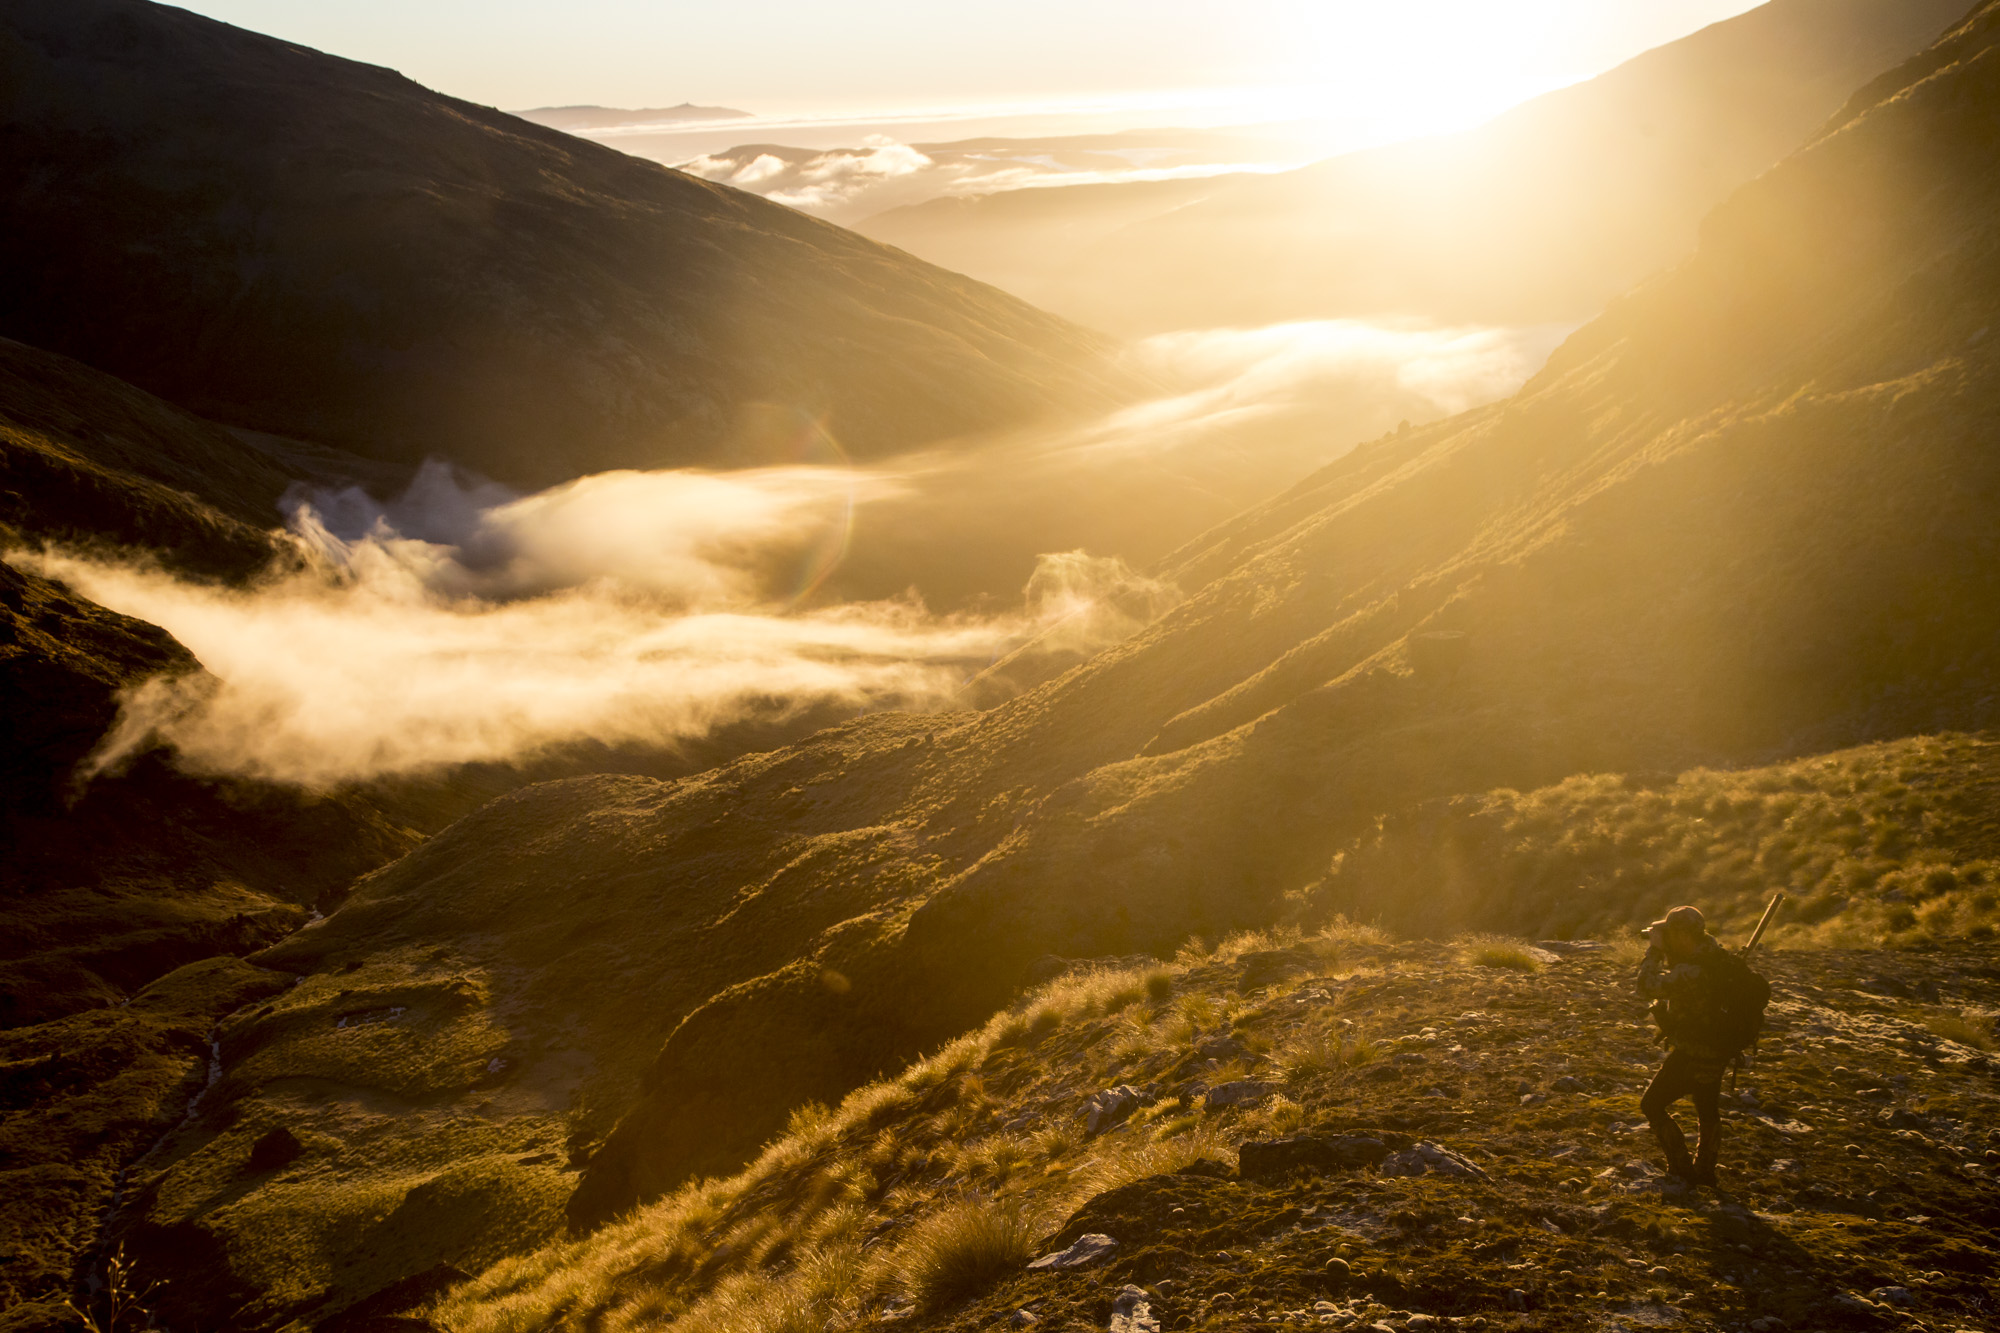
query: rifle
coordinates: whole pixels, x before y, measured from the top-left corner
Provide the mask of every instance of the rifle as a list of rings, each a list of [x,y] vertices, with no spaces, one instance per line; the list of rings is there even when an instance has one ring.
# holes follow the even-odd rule
[[[1750,938],[1740,951],[1739,956],[1747,958],[1756,948],[1777,911],[1786,899],[1786,895],[1780,890],[1772,898]],[[1731,1092],[1736,1093],[1739,1074],[1747,1062],[1748,1052],[1738,1052],[1731,1062]]]
[[[1740,955],[1746,958],[1757,946],[1776,912],[1786,899],[1786,895],[1781,890],[1774,895],[1749,940],[1741,950]]]

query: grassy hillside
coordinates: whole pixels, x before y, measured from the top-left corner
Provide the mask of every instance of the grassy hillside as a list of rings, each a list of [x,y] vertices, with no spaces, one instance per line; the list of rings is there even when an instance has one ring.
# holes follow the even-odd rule
[[[1563,938],[1622,930],[1666,902],[1700,902],[1716,927],[1741,942],[1776,889],[1792,900],[1769,938],[1790,947],[1908,945],[1993,938],[2000,921],[1999,759],[1992,736],[1946,736],[1889,742],[1766,768],[1733,771],[1706,769],[1673,775],[1579,775],[1547,788],[1458,797],[1387,815],[1374,831],[1336,855],[1330,874],[1301,893],[1309,916],[1345,914],[1406,930],[1514,929]]]
[[[1187,595],[1151,628],[1015,700],[978,714],[869,717],[678,782],[602,777],[541,784],[492,803],[359,885],[342,910],[257,959],[305,981],[221,1023],[222,1072],[212,1099],[149,1160],[109,1232],[176,1281],[171,1322],[253,1329],[381,1318],[503,1255],[743,1167],[800,1106],[828,1103],[970,1029],[979,1060],[1018,1041],[984,1025],[1059,957],[1170,956],[1185,942],[1340,906],[1387,815],[1471,792],[1539,791],[1579,775],[1771,768],[1762,780],[1808,779],[1798,807],[1750,802],[1717,845],[1656,815],[1691,869],[1623,879],[1602,920],[1631,919],[1690,889],[1716,895],[1725,920],[1765,884],[1697,868],[1758,865],[1817,904],[1831,876],[1851,903],[1819,918],[1826,932],[1900,930],[1871,894],[1954,865],[1953,931],[1982,924],[1972,869],[1992,855],[1977,815],[1917,800],[1920,779],[1979,797],[2000,653],[2000,557],[1990,520],[2000,488],[2000,338],[2000,4],[1990,4],[1937,50],[1854,101],[1842,121],[1711,216],[1701,253],[1583,329],[1513,401],[1380,441],[1189,545],[1158,571]],[[1396,956],[1453,1007],[1380,1018],[1386,1037],[1500,1001],[1466,962],[1536,963],[1510,945],[1446,954],[1429,945]],[[632,1249],[637,1321],[701,1296],[675,1264],[722,1272],[739,1250],[646,1262],[653,1230],[606,1232]],[[1970,1034],[1975,1019],[1916,1010],[1877,1030],[1845,1010],[1816,1019],[1843,1042],[1904,1037],[1957,1061],[1923,1023]],[[1556,1258],[1610,1292],[1601,1237],[1569,1254],[1542,1227],[1511,1264]],[[1524,884],[1514,932],[1549,921],[1533,843],[1500,867]],[[1982,1216],[1961,1172],[1906,1209],[1951,1218]],[[1439,1307],[1442,1284],[1377,1259],[1395,1278],[1375,1294]],[[1439,1226],[1428,1195],[1391,1184],[1372,1228],[1408,1210]],[[255,1144],[283,1130],[308,1150],[283,1170],[254,1167]],[[1939,739],[1831,758],[1850,783],[1792,760],[1927,734]],[[1368,1116],[1419,1115],[1423,1087],[1365,1104]],[[1948,967],[1904,959],[1912,995],[1951,981]],[[1388,842],[1372,894],[1430,891],[1401,880]],[[1675,782],[1704,793],[1759,779],[1695,774]],[[1060,1068],[1052,1056],[1007,1060],[1023,1081]],[[1612,976],[1584,970],[1592,1003],[1608,1003]],[[565,1278],[518,1270],[559,1304]],[[1728,1244],[1780,1245],[1762,1232],[1728,1230]],[[1939,1083],[1932,1096],[1971,1098],[1973,1084]]]
[[[858,224],[862,232],[1096,326],[1129,334],[1331,317],[1401,316],[1450,323],[1521,325],[1589,319],[1612,297],[1695,248],[1697,225],[1710,208],[1796,148],[1863,82],[1921,49],[1969,10],[1965,0],[1777,0],[1638,57],[1595,79],[1537,98],[1471,131],[1357,152],[1276,176],[1026,191],[891,210]]]
[[[921,1011],[941,1035],[990,1013],[1037,955],[1171,950],[1182,935],[1261,919],[1385,812],[1418,800],[1499,786],[1538,787],[1573,774],[1748,762],[1991,720],[1999,563],[1984,516],[2000,483],[1989,442],[2000,408],[1990,327],[2000,313],[1994,194],[2000,66],[1991,8],[1957,34],[1943,72],[1921,72],[1741,194],[1711,220],[1703,253],[1575,337],[1513,402],[1369,447],[1189,547],[1164,570],[1189,596],[1149,630],[1051,684],[903,751],[901,780],[838,782],[843,800],[778,824],[747,858],[688,870],[755,885],[773,859],[814,850],[794,893],[858,868],[842,837],[902,838],[909,850],[870,870],[883,904],[863,925],[822,933],[808,963],[719,996],[676,1030],[652,1079],[664,1091],[701,1075],[708,1099],[648,1102],[585,1179],[579,1215],[601,1216],[683,1171],[716,1169],[752,1131],[747,1109],[828,1095],[855,1027],[880,1022],[877,1060],[899,1053],[904,1014]],[[854,979],[838,1007],[820,995],[819,966]],[[678,803],[663,793],[646,825],[655,837],[676,825]],[[742,1069],[729,1051],[772,1049],[772,1062]],[[747,777],[723,770],[708,782],[750,793]]]
[[[784,208],[492,110],[434,94],[389,71],[338,59],[144,0],[10,1],[0,7],[0,182],[0,237],[17,261],[0,282],[0,333],[68,354],[217,420],[412,464],[435,452],[516,485],[538,485],[610,468],[785,456],[803,422],[824,418],[851,451],[868,455],[1114,399],[1128,388],[1103,363],[1108,343],[1014,299]]]
[[[183,964],[219,952],[242,952],[268,944],[303,922],[314,903],[345,888],[354,876],[407,850],[415,839],[361,801],[246,784],[198,782],[179,775],[160,756],[143,760],[122,776],[84,786],[75,781],[77,767],[117,717],[117,692],[158,673],[194,672],[198,667],[179,644],[155,627],[112,614],[43,580],[0,564],[0,831],[9,849],[0,881],[0,1027],[12,1027],[114,1002]]]
[[[886,1323],[924,1329],[1102,1326],[1120,1302],[1144,1301],[1161,1328],[1581,1328],[1782,1320],[1787,1327],[1882,1327],[1891,1313],[1946,1323],[1978,1318],[1993,1298],[1996,1136],[1994,948],[1960,946],[1938,954],[1778,953],[1762,962],[1778,985],[1761,1059],[1726,1103],[1725,1196],[1685,1197],[1664,1189],[1636,1097],[1658,1055],[1630,984],[1634,951],[1623,946],[1558,958],[1520,942],[1403,943],[1340,925],[1324,934],[1244,936],[1149,968],[1086,970],[1033,994],[900,1074],[854,1091],[834,1107],[805,1105],[741,1174],[695,1183],[591,1236],[506,1261],[445,1296],[428,1318],[449,1333],[684,1327],[715,1333],[774,1333]],[[1253,1145],[1303,1134],[1366,1138],[1350,1168],[1263,1166]],[[1069,1270],[1026,1271],[1029,1258],[1062,1250],[1087,1234],[1116,1242],[1101,1260]],[[1442,1144],[1458,1177],[1403,1168],[1398,1159],[1416,1143]],[[1106,1089],[1130,1091],[1092,1119]]]

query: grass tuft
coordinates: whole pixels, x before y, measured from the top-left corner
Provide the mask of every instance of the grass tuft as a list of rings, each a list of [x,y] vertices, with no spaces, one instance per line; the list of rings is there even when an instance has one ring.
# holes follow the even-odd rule
[[[1942,1010],[1929,1015],[1925,1024],[1931,1033],[1943,1039],[1983,1051],[1994,1051],[1998,1044],[1991,1019],[1983,1023],[1962,1012],[1951,1010]]]
[[[1497,936],[1474,936],[1466,942],[1464,948],[1464,959],[1470,965],[1529,973],[1540,971],[1541,963],[1522,942]]]
[[[917,1222],[895,1252],[891,1265],[898,1284],[920,1309],[930,1312],[945,1310],[981,1292],[1001,1278],[1019,1270],[1032,1256],[1037,1229],[1019,1209],[976,1197],[951,1204]]]

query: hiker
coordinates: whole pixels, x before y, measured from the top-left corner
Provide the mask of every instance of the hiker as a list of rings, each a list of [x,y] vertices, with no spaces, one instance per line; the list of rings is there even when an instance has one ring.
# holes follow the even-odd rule
[[[1769,990],[1767,983],[1708,933],[1702,913],[1695,906],[1677,906],[1645,931],[1651,945],[1639,967],[1638,992],[1647,999],[1669,1053],[1641,1099],[1641,1106],[1667,1160],[1669,1172],[1687,1184],[1715,1186],[1720,1134],[1719,1089],[1725,1068],[1756,1040]],[[1669,1109],[1684,1096],[1693,1099],[1700,1131],[1697,1153],[1690,1159],[1685,1137]]]

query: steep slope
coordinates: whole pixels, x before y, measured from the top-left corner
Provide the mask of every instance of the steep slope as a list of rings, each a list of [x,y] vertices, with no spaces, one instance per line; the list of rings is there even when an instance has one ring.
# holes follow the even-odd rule
[[[280,522],[279,500],[297,478],[234,436],[112,378],[57,355],[0,339],[0,547],[42,542],[109,549],[134,546],[190,573],[242,579],[282,554],[269,531]]]
[[[286,934],[357,875],[407,850],[416,839],[361,801],[242,783],[196,781],[176,773],[161,755],[147,757],[123,773],[84,785],[76,768],[114,723],[119,692],[155,675],[195,673],[199,667],[180,644],[154,626],[113,614],[33,575],[0,564],[0,833],[9,849],[0,879],[0,1028],[36,1022],[111,1002],[185,963],[221,952],[247,952]]]
[[[156,1161],[121,1229],[201,1274],[205,1322],[254,1327],[327,1320],[372,1294],[523,1242],[567,1183],[565,1146],[585,1169],[567,1208],[572,1223],[593,1226],[695,1174],[728,1171],[783,1125],[786,1107],[837,1095],[1004,1006],[1045,955],[1125,955],[1276,918],[1386,813],[1436,796],[1555,783],[1573,774],[1737,764],[2000,720],[1990,682],[2000,664],[2000,545],[1988,520],[2000,491],[2000,106],[2000,2],[1896,77],[1875,85],[1824,135],[1715,213],[1698,256],[1582,331],[1514,401],[1373,444],[1185,549],[1164,570],[1189,596],[1149,630],[1025,696],[979,715],[868,718],[679,783],[595,777],[531,788],[492,804],[362,884],[343,909],[260,960],[309,977],[279,1006],[230,1026],[217,1115],[192,1123]],[[296,1175],[263,1182],[240,1175],[255,1131],[326,1134],[326,1154]],[[1612,920],[1658,909],[1648,886],[1630,881],[1602,910]]]
[[[0,333],[70,355],[214,419],[412,464],[435,452],[520,486],[606,469],[781,454],[805,419],[826,418],[851,451],[870,454],[1113,398],[1123,387],[1102,364],[1104,341],[999,293],[783,208],[493,111],[434,94],[386,70],[355,64],[142,0],[7,1],[0,20],[0,241],[15,260],[0,279]]]
[[[1659,1054],[1631,986],[1636,940],[1566,946],[1561,954],[1512,940],[1398,941],[1346,926],[1319,935],[1251,934],[1144,969],[1082,968],[898,1074],[857,1090],[834,1108],[806,1106],[740,1175],[695,1183],[593,1236],[500,1264],[429,1309],[430,1327],[457,1333],[675,1326],[732,1333],[875,1324],[968,1331],[999,1326],[1208,1328],[1331,1328],[1402,1332],[1669,1327],[1853,1328],[1978,1325],[1993,1300],[2000,1136],[1994,1124],[2000,953],[1991,944],[1925,954],[1867,951],[1763,953],[1775,993],[1757,1062],[1724,1099],[1723,1191],[1689,1194],[1668,1183],[1636,1102]],[[1027,1267],[1091,1237],[1066,1263]]]
[[[1996,343],[1987,333],[2000,313],[1998,13],[1991,6],[1951,37],[1943,66],[1879,88],[1849,120],[1717,211],[1697,259],[1580,333],[1512,403],[1368,448],[1189,549],[1165,571],[1192,595],[1147,632],[1038,691],[940,735],[916,760],[918,797],[868,804],[865,823],[905,831],[912,886],[874,945],[829,931],[821,958],[854,981],[846,1005],[886,1019],[920,1001],[940,1035],[990,1012],[1037,954],[1121,954],[1241,920],[1322,872],[1336,847],[1402,802],[1487,787],[1541,785],[1573,773],[1744,760],[1993,719],[2000,550],[1982,518],[2000,487],[1992,441],[2000,420]],[[649,1083],[655,1096],[592,1164],[577,1215],[601,1218],[682,1171],[720,1164],[722,1111],[824,1094],[835,1081],[820,1046],[853,1020],[829,1008],[804,968],[716,999],[677,1029]],[[711,1106],[670,1095],[703,1069]],[[759,1042],[774,1058],[749,1070],[724,1057]]]
[[[1778,0],[1650,52],[1588,82],[1544,96],[1469,132],[1355,153],[1291,173],[1206,183],[1112,187],[932,203],[867,219],[859,230],[1096,326],[1128,333],[1309,318],[1397,315],[1446,323],[1531,324],[1588,319],[1618,292],[1694,248],[1696,224],[1711,207],[1797,146],[1859,84],[1925,46],[1967,10],[1961,0]]]

